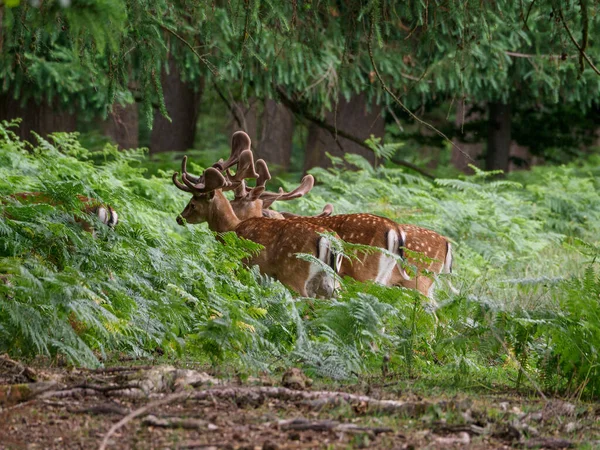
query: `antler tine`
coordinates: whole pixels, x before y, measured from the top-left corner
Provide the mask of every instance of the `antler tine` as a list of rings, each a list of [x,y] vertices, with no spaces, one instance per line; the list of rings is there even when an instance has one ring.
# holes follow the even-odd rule
[[[183,173],[182,175],[182,179],[192,193],[199,194],[204,194],[218,189],[222,189],[226,190],[231,187],[231,183],[216,169],[211,167],[211,168],[206,169],[202,176],[205,182],[201,183],[193,184],[188,178],[187,174]]]
[[[247,133],[243,131],[238,131],[232,135],[231,146],[231,152],[229,157],[226,162],[221,160],[213,165],[213,167],[221,171],[221,172],[226,170],[238,163],[239,160],[243,151],[251,148],[251,140]]]
[[[202,176],[198,177],[191,175],[187,172],[187,155],[185,155],[182,160],[182,174],[186,174],[186,177],[192,182],[197,184],[198,183],[202,182]]]
[[[321,218],[330,216],[333,212],[334,208],[332,204],[326,204],[323,208],[322,212],[318,214],[311,216],[302,216],[298,214],[287,212],[281,212],[284,218],[309,217]]]
[[[188,187],[180,182],[177,178],[179,174],[178,172],[174,172],[173,177],[172,175],[172,180],[176,187],[183,191],[188,192],[192,192],[192,190]]]
[[[314,177],[311,175],[306,175],[302,180],[300,185],[295,189],[286,194],[280,187],[279,193],[264,192],[259,196],[263,201],[263,208],[267,208],[273,203],[278,200],[289,200],[293,199],[298,198],[306,194],[313,188],[314,184]]]
[[[266,182],[270,180],[271,176],[266,163],[263,159],[256,160],[255,169],[258,175],[256,187],[250,189],[248,199],[251,201],[258,199],[265,190],[265,186]]]
[[[322,212],[316,215],[315,217],[327,217],[329,216],[333,213],[334,209],[333,205],[328,203],[323,208]]]
[[[228,169],[226,172],[227,177],[230,182],[235,184],[236,189],[238,184],[242,182],[247,178],[257,178],[260,176],[256,172],[254,166],[254,160],[252,152],[250,149],[245,149],[247,150],[242,151],[239,157],[238,168],[234,176],[232,176]]]
[[[268,167],[266,163],[262,158],[256,161],[255,169],[258,175],[256,186],[258,187],[260,186],[264,187],[267,181],[271,180],[271,176]]]
[[[241,199],[245,198],[248,194],[248,190],[246,186],[245,180],[242,180],[240,184],[234,189],[234,198],[237,199]]]

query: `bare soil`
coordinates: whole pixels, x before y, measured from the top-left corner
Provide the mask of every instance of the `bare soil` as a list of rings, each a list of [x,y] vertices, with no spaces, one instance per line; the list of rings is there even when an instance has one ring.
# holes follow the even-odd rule
[[[96,371],[71,369],[33,370],[5,357],[0,357],[0,449],[80,449],[101,448],[103,440],[107,449],[258,449],[385,448],[408,449],[468,448],[477,449],[599,447],[598,414],[594,405],[574,404],[559,400],[524,399],[516,396],[466,396],[458,398],[426,398],[396,392],[387,384],[368,386],[368,396],[359,391],[342,393],[318,389],[298,370],[289,370],[277,383],[268,377],[241,382],[223,381],[199,371],[185,370],[167,366],[118,368]],[[121,420],[125,423],[108,436],[109,430]],[[139,410],[136,418],[127,415]]]

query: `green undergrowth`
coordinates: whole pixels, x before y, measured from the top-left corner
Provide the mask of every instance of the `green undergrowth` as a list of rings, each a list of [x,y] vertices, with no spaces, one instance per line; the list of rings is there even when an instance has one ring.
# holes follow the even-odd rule
[[[349,382],[377,377],[393,380],[436,380],[440,387],[496,389],[512,388],[517,390],[597,397],[600,382],[595,351],[600,345],[600,281],[597,267],[600,203],[594,166],[545,168],[522,180],[498,180],[485,172],[461,179],[427,181],[393,168],[372,169],[359,158],[349,157],[359,170],[314,170],[320,184],[305,198],[276,207],[311,214],[330,201],[338,213],[367,211],[434,229],[454,241],[455,274],[439,279],[435,302],[409,290],[345,281],[335,301],[298,298],[278,283],[241,264],[243,257],[259,248],[228,233],[218,238],[203,225],[179,227],[174,220],[189,198],[171,184],[170,176],[178,161],[149,163],[143,150],[122,152],[109,145],[99,152],[88,152],[72,134],[56,134],[33,147],[18,140],[6,121],[0,125],[0,351],[22,359],[45,355],[79,365],[94,366],[106,363],[117,354],[141,358],[210,362],[216,369],[229,367],[243,374],[261,371],[275,373],[297,364],[316,379]],[[119,213],[119,224],[112,230],[81,210],[78,194],[109,204]],[[27,191],[43,192],[50,202],[21,204],[9,195]],[[95,235],[83,231],[81,219],[94,224]],[[201,168],[190,161],[189,170],[198,173]],[[448,281],[459,290],[452,294]]]

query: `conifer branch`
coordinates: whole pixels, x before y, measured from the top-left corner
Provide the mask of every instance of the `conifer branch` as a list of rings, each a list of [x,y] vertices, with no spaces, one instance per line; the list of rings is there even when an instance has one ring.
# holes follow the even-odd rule
[[[579,44],[567,24],[562,13],[562,11],[559,7],[558,11],[558,15],[570,39],[576,48],[577,48],[581,55],[592,69],[596,72],[596,74],[600,75],[600,71],[593,63],[590,58],[585,51]]]
[[[421,119],[408,108],[389,88],[383,79],[378,69],[374,59],[372,46],[372,42],[374,26],[374,17],[372,16],[369,34],[368,37],[368,50],[370,61],[377,78],[379,81],[384,91],[393,98],[396,103],[411,117],[420,124],[425,126],[433,131],[448,142],[470,161],[475,163],[474,159],[466,152],[464,151],[443,133],[434,126],[427,122]]]
[[[201,62],[206,65],[206,66],[214,76],[218,78],[219,76],[218,72],[214,68],[214,67],[208,60],[198,53],[194,47],[185,39],[173,30],[161,23],[156,20],[155,19],[155,23],[161,27],[164,30],[170,33],[188,47]]]
[[[214,80],[213,80],[212,84],[219,97],[223,101],[227,108],[231,113],[234,119],[237,123],[240,129],[247,131],[244,125],[245,121],[239,116],[236,108],[229,102],[227,98]],[[251,144],[251,149],[255,151],[254,145],[255,144]]]

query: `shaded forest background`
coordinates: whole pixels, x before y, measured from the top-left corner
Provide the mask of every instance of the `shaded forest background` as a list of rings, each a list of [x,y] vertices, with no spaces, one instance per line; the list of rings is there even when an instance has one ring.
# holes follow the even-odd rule
[[[257,154],[278,170],[298,172],[331,165],[329,157],[356,152],[376,164],[377,154],[363,142],[372,135],[384,142],[402,143],[391,161],[427,175],[471,172],[470,164],[489,170],[516,170],[547,163],[564,163],[587,155],[598,146],[600,77],[593,63],[599,51],[593,39],[600,25],[596,4],[587,1],[475,2],[409,2],[405,5],[384,1],[269,2],[253,1],[201,3],[182,1],[62,1],[30,2],[13,0],[2,5],[0,119],[22,118],[19,135],[32,141],[32,131],[44,136],[53,131],[81,131],[87,144],[98,147],[107,139],[124,148],[148,147],[151,154],[223,148],[231,132],[241,128],[251,135]]]

